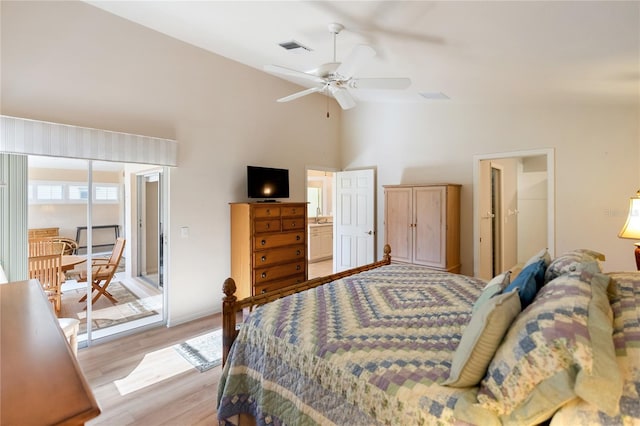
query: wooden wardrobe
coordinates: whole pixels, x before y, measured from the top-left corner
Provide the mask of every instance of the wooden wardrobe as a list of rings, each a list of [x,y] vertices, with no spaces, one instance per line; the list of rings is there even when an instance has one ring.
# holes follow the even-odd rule
[[[385,201],[385,243],[390,245],[392,250],[392,261],[422,265],[438,270],[456,273],[460,272],[460,184],[441,184],[431,185],[384,185]]]

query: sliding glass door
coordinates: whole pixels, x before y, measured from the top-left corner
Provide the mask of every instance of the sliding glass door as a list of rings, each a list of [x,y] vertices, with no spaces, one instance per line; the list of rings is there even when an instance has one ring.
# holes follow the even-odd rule
[[[138,238],[139,229],[136,225],[137,205],[136,175],[146,166],[109,162],[29,156],[29,204],[28,221],[30,232],[47,229],[63,238],[73,241],[76,249],[64,256],[65,278],[63,285],[61,317],[77,318],[81,321],[79,339],[80,344],[89,344],[93,340],[164,321],[164,302],[163,287],[150,284],[133,273],[139,260],[136,254],[141,250],[147,250],[145,240]],[[156,243],[151,250],[158,250]],[[158,272],[163,269],[159,263]],[[159,233],[162,228],[158,222]]]

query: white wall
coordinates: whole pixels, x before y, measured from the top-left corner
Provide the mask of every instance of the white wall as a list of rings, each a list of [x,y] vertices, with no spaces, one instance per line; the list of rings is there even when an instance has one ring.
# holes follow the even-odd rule
[[[633,241],[618,239],[617,234],[625,221],[628,199],[640,187],[638,174],[640,134],[638,106],[582,105],[517,105],[461,104],[453,100],[421,104],[363,104],[343,114],[344,166],[350,168],[373,166],[378,169],[378,235],[383,235],[383,184],[447,182],[462,184],[461,242],[462,274],[473,274],[472,184],[474,155],[554,147],[556,164],[556,254],[581,246],[606,253],[607,261],[603,266],[608,270],[634,270]],[[383,240],[378,238],[378,256],[382,251]]]
[[[220,310],[223,280],[229,275],[229,201],[246,201],[245,173],[247,164],[290,168],[291,200],[304,202],[306,191],[306,164],[338,169],[340,115],[338,106],[331,101],[331,119],[326,118],[326,98],[318,94],[291,103],[279,104],[274,100],[300,88],[269,75],[162,35],[81,2],[1,2],[2,66],[0,112],[7,115],[178,140],[178,167],[170,170],[169,277],[169,323],[174,324]],[[190,228],[190,238],[179,238],[182,225]]]
[[[542,216],[547,217],[548,181],[546,167],[546,158],[542,157],[523,158],[519,164],[518,173],[518,190],[517,207],[519,211],[518,218],[518,233],[519,237],[518,242],[518,262],[525,262],[532,256],[536,254],[535,250],[546,247],[548,230],[547,221],[535,220]]]

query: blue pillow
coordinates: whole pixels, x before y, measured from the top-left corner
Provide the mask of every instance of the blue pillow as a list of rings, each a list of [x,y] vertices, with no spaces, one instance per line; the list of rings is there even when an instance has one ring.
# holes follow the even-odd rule
[[[544,282],[544,276],[546,268],[545,260],[539,260],[524,268],[516,278],[504,289],[503,293],[505,293],[518,289],[522,310],[531,303],[535,297],[539,288],[541,288]]]

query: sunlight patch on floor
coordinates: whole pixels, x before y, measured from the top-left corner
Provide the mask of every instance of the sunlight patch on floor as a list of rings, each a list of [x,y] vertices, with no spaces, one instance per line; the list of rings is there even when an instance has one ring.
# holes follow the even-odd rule
[[[145,354],[143,359],[129,375],[122,379],[114,381],[119,393],[123,396],[155,384],[189,370],[195,370],[192,364],[179,354],[171,346],[156,351]]]

